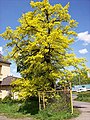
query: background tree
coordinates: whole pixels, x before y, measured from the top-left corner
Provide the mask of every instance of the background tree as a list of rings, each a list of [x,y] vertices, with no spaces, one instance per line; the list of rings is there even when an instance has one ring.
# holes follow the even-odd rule
[[[54,86],[57,80],[60,82],[65,81],[69,82],[73,77],[76,74],[73,68],[72,70],[71,67],[75,68],[77,71],[84,67],[85,69],[86,67],[84,63],[85,60],[82,58],[77,58],[70,47],[70,46],[74,41],[75,36],[77,36],[76,32],[72,29],[77,26],[77,22],[73,19],[71,19],[71,17],[68,11],[69,6],[69,2],[64,8],[61,4],[57,4],[53,6],[48,2],[49,1],[44,0],[41,2],[35,2],[31,1],[30,6],[35,9],[34,10],[26,13],[22,15],[22,16],[19,20],[20,26],[17,26],[15,30],[13,30],[9,27],[7,27],[5,32],[0,35],[1,36],[5,39],[9,41],[8,42],[6,46],[9,48],[12,47],[11,52],[8,53],[8,58],[13,60],[17,63],[18,70],[21,74],[22,78],[14,82],[13,85],[15,85],[15,91],[20,91],[19,94],[23,97],[31,96],[37,94],[37,90],[49,90],[54,89]]]
[[[83,68],[79,71],[78,72],[73,78],[72,81],[73,85],[77,85],[90,84],[90,78],[88,77],[86,69],[83,69]]]

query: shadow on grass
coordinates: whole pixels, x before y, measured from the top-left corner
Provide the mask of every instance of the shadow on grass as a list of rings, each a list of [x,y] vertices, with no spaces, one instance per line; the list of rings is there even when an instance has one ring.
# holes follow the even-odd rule
[[[21,104],[21,105],[18,111],[18,112],[22,112],[24,114],[29,114],[34,115],[38,113],[39,109],[38,98],[36,97],[31,97],[27,99]]]

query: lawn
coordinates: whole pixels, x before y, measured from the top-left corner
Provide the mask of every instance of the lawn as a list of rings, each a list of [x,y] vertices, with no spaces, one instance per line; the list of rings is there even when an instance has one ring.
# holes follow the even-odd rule
[[[18,103],[10,104],[4,103],[0,103],[0,111],[1,115],[2,113],[8,117],[13,118],[18,118],[29,117],[33,119],[44,120],[61,120],[68,119],[73,117],[77,117],[79,114],[79,112],[75,109],[74,108],[74,113],[72,116],[71,113],[68,111],[69,112],[65,111],[60,112],[62,111],[56,113],[55,111],[55,113],[50,111],[49,109],[46,109],[39,112],[38,114],[32,115],[29,113],[27,113],[19,112],[19,104]]]
[[[0,114],[3,114],[8,117],[13,118],[20,118],[27,117],[31,117],[31,115],[29,114],[23,114],[23,113],[18,111],[19,109],[19,104],[15,103],[11,104],[4,103],[0,103]]]
[[[77,117],[79,115],[79,111],[76,109],[74,109],[74,113],[72,116],[70,109],[60,110],[61,111],[57,110],[57,106],[60,106],[60,104],[56,106],[55,107],[55,108],[51,106],[52,107],[48,107],[44,110],[38,111],[38,106],[37,102],[38,103],[37,99],[35,100],[34,98],[33,102],[31,101],[22,102],[20,101],[9,101],[11,100],[7,101],[1,101],[0,104],[0,114],[3,114],[8,117],[13,118],[18,118],[29,117],[33,119],[31,120],[62,120],[69,119],[73,117]]]

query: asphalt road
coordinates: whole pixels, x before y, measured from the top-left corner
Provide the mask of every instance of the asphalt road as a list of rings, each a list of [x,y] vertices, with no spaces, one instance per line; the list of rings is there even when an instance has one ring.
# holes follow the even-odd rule
[[[73,120],[90,120],[90,103],[86,102],[75,101],[73,102],[74,106],[74,107],[78,108],[81,112],[80,116],[76,118],[70,119]]]

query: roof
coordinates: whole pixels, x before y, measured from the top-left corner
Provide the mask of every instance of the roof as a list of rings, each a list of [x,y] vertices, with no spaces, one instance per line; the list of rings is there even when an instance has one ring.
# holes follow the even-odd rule
[[[0,55],[0,63],[11,64],[7,59],[6,61],[2,55],[1,53]]]
[[[10,76],[6,76],[8,77],[4,78],[0,85],[3,86],[10,86],[10,85],[12,81],[17,79],[17,77]]]

